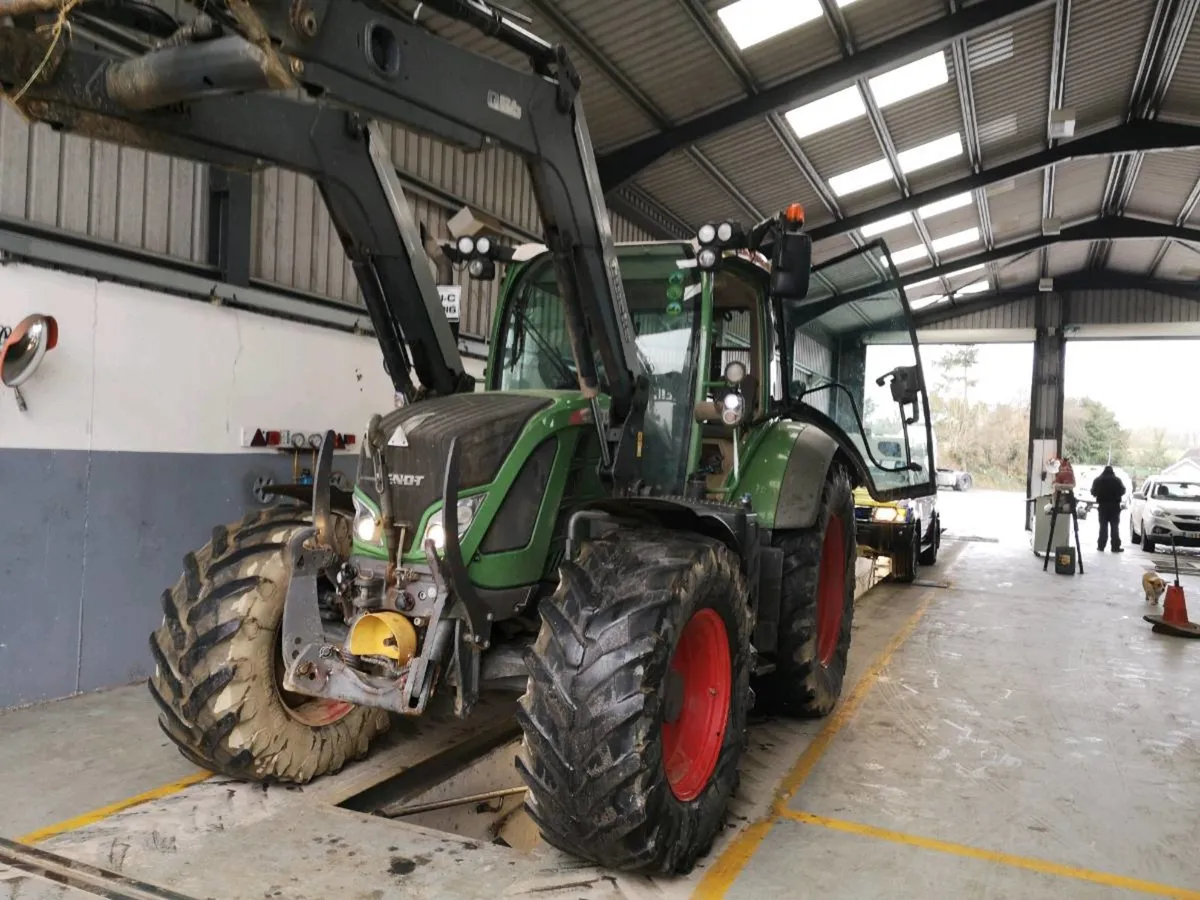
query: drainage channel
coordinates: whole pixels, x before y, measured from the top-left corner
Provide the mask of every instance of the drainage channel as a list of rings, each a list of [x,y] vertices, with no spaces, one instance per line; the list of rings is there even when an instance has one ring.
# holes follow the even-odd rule
[[[195,900],[186,895],[41,849],[0,838],[0,893],[4,890],[6,883],[12,889],[11,896],[50,897],[73,898],[87,895],[118,900]],[[58,888],[53,895],[39,889],[38,885],[45,887],[49,882]],[[26,894],[22,889],[32,884],[33,893]]]
[[[525,791],[515,765],[522,732],[514,719],[493,726],[337,804],[342,808],[448,833],[474,841],[492,843],[523,852],[531,851],[541,840],[536,827],[524,810]]]

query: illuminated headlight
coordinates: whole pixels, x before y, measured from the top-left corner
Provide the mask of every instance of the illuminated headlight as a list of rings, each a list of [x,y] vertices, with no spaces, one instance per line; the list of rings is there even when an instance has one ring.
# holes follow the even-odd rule
[[[742,396],[737,393],[730,393],[725,395],[722,402],[721,419],[726,426],[732,427],[740,424],[744,413],[745,404]]]
[[[479,254],[486,255],[490,252],[490,239],[486,237],[480,237],[476,243],[476,249]]]
[[[872,513],[872,520],[878,522],[889,522],[904,521],[906,517],[906,511],[904,508],[890,507],[876,507]]]
[[[717,229],[711,224],[704,224],[698,230],[697,235],[699,243],[703,245],[713,243],[717,236]]]
[[[382,523],[376,512],[355,496],[353,500],[355,511],[355,517],[353,525],[353,529],[356,539],[362,543],[378,545],[382,543]]]
[[[716,266],[718,259],[718,255],[717,251],[709,247],[705,247],[698,252],[697,259],[699,266],[703,269],[710,269]]]
[[[733,227],[731,223],[725,222],[720,224],[716,230],[716,237],[723,243],[727,243],[733,238]]]
[[[458,525],[457,532],[460,540],[464,537],[486,495],[478,494],[470,497],[460,499],[457,505],[457,513]],[[446,534],[442,509],[438,509],[430,516],[422,543],[422,547],[426,541],[432,541],[436,550],[441,551],[445,548]]]
[[[475,242],[470,236],[463,236],[457,240],[457,248],[460,254],[464,256],[468,256],[474,253],[475,247]]]

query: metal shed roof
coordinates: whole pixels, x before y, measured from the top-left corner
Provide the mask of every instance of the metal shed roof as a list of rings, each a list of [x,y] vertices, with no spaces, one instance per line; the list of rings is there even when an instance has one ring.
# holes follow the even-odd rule
[[[610,201],[665,237],[724,217],[755,218],[798,200],[805,205],[820,261],[881,234],[893,253],[916,306],[925,308],[954,303],[957,295],[1004,292],[1049,278],[1112,272],[1158,281],[1194,282],[1200,257],[1200,36],[1192,27],[1200,0],[776,0],[773,8],[751,0],[510,0],[504,6],[529,20],[540,36],[566,44],[582,77],[584,106]],[[440,35],[518,67],[519,56],[477,32],[425,9],[418,18]],[[732,15],[748,9],[752,26],[792,22],[780,33],[739,48]],[[1067,134],[1050,128],[1059,118],[1070,122]],[[921,90],[921,74],[936,74]],[[755,2],[768,14],[752,15]]]

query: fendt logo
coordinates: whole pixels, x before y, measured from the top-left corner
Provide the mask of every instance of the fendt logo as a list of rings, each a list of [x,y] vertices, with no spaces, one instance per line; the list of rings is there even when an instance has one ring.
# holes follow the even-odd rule
[[[493,110],[516,120],[521,120],[523,112],[522,108],[516,100],[504,94],[494,91],[488,91],[487,98],[487,106]]]
[[[420,475],[390,473],[390,483],[395,486],[410,487],[420,486],[426,476]]]

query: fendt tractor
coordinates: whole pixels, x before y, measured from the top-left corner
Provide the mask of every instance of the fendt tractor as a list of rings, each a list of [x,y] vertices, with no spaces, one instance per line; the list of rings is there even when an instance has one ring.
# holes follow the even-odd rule
[[[333,440],[322,445],[308,501],[283,503],[214,529],[210,543],[185,557],[182,578],[162,596],[163,620],[149,641],[156,669],[149,683],[166,733],[197,766],[244,780],[304,783],[362,757],[393,716],[421,716],[435,697],[465,718],[484,690],[516,691],[524,737],[517,764],[528,790],[527,809],[549,844],[605,867],[651,873],[687,872],[712,844],[736,785],[751,705],[779,715],[824,716],[838,701],[850,648],[856,553],[852,491],[859,484],[881,502],[935,491],[927,397],[908,304],[880,241],[815,267],[798,205],[751,226],[712,221],[689,240],[615,246],[569,55],[480,0],[442,0],[422,5],[475,26],[529,58],[528,73],[450,45],[394,3],[363,0],[203,0],[186,22],[147,4],[112,0],[68,6],[68,28],[46,28],[64,5],[58,0],[0,0],[0,86],[29,118],[75,133],[245,171],[278,165],[314,179],[356,273],[388,374],[407,402],[367,423],[351,503],[330,488]],[[437,293],[433,265],[375,121],[397,122],[467,150],[505,146],[528,163],[545,243],[516,252],[493,235],[448,241],[442,252],[479,275],[505,269],[483,390],[466,374]],[[871,434],[902,435],[902,458],[879,461]],[[890,342],[887,367],[870,366],[875,341]]]

